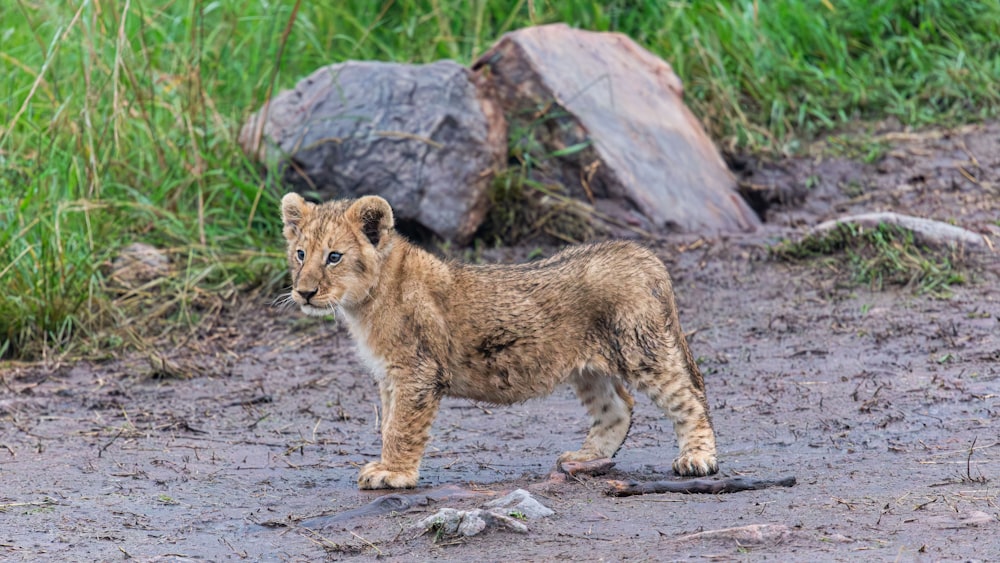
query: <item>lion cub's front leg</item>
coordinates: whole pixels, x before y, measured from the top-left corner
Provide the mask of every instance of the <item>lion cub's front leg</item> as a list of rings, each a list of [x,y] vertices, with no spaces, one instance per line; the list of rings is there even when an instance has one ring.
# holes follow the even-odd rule
[[[430,429],[439,407],[440,398],[434,390],[417,384],[397,383],[397,378],[388,377],[380,383],[380,395],[382,402],[382,455],[380,461],[367,463],[359,472],[358,483],[360,489],[411,488],[416,486],[419,476],[419,465],[427,442],[430,436]]]

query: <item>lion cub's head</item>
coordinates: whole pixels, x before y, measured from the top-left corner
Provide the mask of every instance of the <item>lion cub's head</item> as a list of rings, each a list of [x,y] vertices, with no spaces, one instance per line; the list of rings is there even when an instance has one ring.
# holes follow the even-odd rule
[[[392,211],[385,199],[375,196],[367,196],[354,200],[333,201],[318,205],[307,202],[297,193],[289,193],[283,197],[281,204],[284,227],[283,232],[288,244],[287,254],[292,280],[292,298],[306,314],[321,316],[331,313],[338,306],[351,307],[364,301],[379,278],[382,262],[390,248],[394,222]]]

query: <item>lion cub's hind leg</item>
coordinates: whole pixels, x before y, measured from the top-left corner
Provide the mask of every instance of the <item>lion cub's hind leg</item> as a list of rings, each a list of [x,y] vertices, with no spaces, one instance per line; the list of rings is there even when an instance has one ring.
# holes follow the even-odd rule
[[[618,378],[584,368],[575,373],[570,382],[592,419],[592,426],[580,450],[564,452],[558,459],[560,463],[568,461],[588,461],[596,459],[613,457],[624,441],[630,428],[634,400],[624,385]]]
[[[674,343],[658,354],[657,360],[651,368],[636,375],[635,380],[638,388],[646,393],[658,407],[662,409],[672,422],[677,436],[680,453],[673,463],[674,472],[682,476],[704,476],[718,472],[715,438],[701,376],[683,341]]]

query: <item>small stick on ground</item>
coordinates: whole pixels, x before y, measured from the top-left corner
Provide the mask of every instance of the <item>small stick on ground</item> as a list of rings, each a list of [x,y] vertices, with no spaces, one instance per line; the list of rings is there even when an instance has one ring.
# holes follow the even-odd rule
[[[383,553],[375,544],[353,531],[349,530],[350,533],[362,541],[370,547],[374,549],[379,557],[383,555]]]
[[[966,475],[968,480],[972,482],[971,471],[971,458],[974,452],[975,448],[975,444],[979,436],[975,436],[972,441],[969,450],[966,462]]]
[[[101,458],[104,451],[108,449],[124,432],[124,429],[120,429],[118,433],[108,442],[101,447],[98,452],[98,458]]]
[[[667,480],[644,482],[609,480],[610,488],[606,491],[606,495],[619,497],[649,494],[656,494],[669,492],[691,494],[714,494],[731,493],[750,490],[757,490],[772,487],[790,487],[796,485],[796,478],[792,476],[775,480],[767,479],[757,479],[746,477],[735,477],[719,479],[693,479],[677,481]]]

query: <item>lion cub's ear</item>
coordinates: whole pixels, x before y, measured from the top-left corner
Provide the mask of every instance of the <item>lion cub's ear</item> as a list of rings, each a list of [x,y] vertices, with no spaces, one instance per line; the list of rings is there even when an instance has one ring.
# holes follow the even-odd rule
[[[386,200],[378,196],[364,196],[355,201],[347,210],[346,215],[357,224],[362,232],[373,246],[378,247],[380,242],[384,240],[394,226],[394,221],[392,209]]]
[[[281,203],[282,217],[284,226],[283,233],[287,240],[292,240],[300,234],[301,224],[304,219],[315,205],[305,201],[299,194],[292,192],[287,194],[282,198]]]

